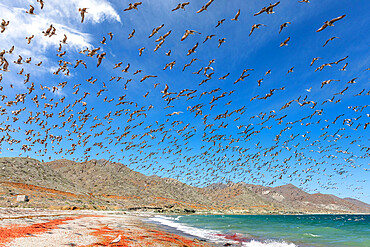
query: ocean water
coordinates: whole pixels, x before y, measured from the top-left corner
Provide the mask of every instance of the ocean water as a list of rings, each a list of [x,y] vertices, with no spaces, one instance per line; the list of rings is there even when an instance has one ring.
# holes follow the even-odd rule
[[[348,247],[365,246],[370,247],[370,215],[186,215],[182,216],[155,216],[149,220],[181,232],[187,234],[206,240],[219,243],[233,243],[241,246],[254,247],[291,247],[300,246],[305,247],[310,246],[321,247],[332,246],[339,247],[344,246]]]

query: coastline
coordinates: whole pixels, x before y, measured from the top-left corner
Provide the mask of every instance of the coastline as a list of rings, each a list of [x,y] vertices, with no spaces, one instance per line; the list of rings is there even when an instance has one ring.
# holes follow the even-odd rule
[[[108,246],[111,241],[121,235],[122,239],[119,244],[114,246],[188,246],[211,247],[232,246],[236,247],[247,246],[281,246],[285,247],[302,246],[314,246],[309,244],[311,240],[305,242],[294,236],[285,240],[278,237],[286,234],[282,232],[276,235],[276,230],[267,228],[264,234],[260,234],[258,229],[265,229],[265,220],[253,223],[257,218],[253,217],[247,221],[252,222],[252,228],[226,228],[221,226],[220,217],[239,219],[234,216],[266,216],[274,222],[280,216],[294,216],[290,214],[279,214],[251,215],[231,214],[227,215],[205,214],[169,214],[150,212],[77,210],[58,210],[19,208],[0,208],[0,246],[9,247],[45,246],[49,247],[70,245],[83,247]],[[312,229],[303,232],[305,238],[315,238],[321,234]],[[294,214],[297,216],[320,217],[325,214]],[[360,216],[369,214],[326,214],[328,217],[338,215],[346,216],[355,215]],[[206,221],[202,221],[202,216],[211,216]],[[183,218],[189,216],[190,221]],[[199,220],[199,224],[193,224]]]
[[[1,217],[0,222],[0,245],[8,247],[46,246],[50,247],[55,246],[78,246],[82,247],[105,246],[110,246],[111,241],[121,235],[121,241],[116,246],[186,246],[203,247],[220,246],[210,242],[206,242],[178,232],[170,232],[156,224],[152,224],[144,221],[155,214],[150,214],[132,213],[120,211],[61,211],[47,210],[19,209],[15,210],[1,208],[0,213]]]

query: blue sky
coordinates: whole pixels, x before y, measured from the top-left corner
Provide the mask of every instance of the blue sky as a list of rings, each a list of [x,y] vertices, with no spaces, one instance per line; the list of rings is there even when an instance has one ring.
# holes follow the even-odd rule
[[[6,53],[4,57],[9,63],[9,72],[0,71],[3,77],[1,94],[6,96],[1,105],[7,112],[0,116],[1,126],[10,125],[3,133],[5,138],[1,144],[2,156],[28,156],[45,160],[65,158],[80,160],[102,158],[118,161],[140,172],[175,178],[190,184],[203,186],[208,183],[234,181],[274,186],[290,183],[312,192],[333,193],[341,197],[352,196],[370,203],[368,192],[369,146],[369,128],[363,129],[369,121],[369,89],[369,46],[367,1],[312,1],[308,4],[282,0],[274,9],[275,14],[252,15],[271,2],[263,1],[237,1],[215,0],[205,12],[196,13],[207,1],[191,1],[184,10],[170,11],[177,5],[178,1],[143,1],[138,10],[122,11],[128,7],[129,1],[99,1],[93,0],[47,1],[42,11],[37,1],[29,1],[35,8],[35,16],[24,13],[30,7],[22,1],[5,0],[0,5],[1,18],[11,21],[0,37],[1,50],[15,46],[13,54]],[[100,47],[106,55],[100,66],[96,68],[97,58],[88,57],[78,51]],[[33,82],[35,89],[24,101],[10,107],[5,104],[19,94],[26,93]],[[70,75],[54,75],[60,59],[69,63]],[[324,22],[345,14],[346,17],[320,32],[315,32]],[[67,53],[61,58],[55,55],[65,33],[68,38],[61,50]],[[18,55],[33,58],[30,64],[15,65]],[[56,28],[56,36],[46,37],[42,34],[52,23]],[[206,74],[214,73],[207,82],[200,84],[205,79],[204,70],[212,59],[216,60]],[[154,52],[158,38],[171,30],[160,49]],[[334,62],[347,56],[346,60],[314,72],[320,65]],[[31,111],[33,116],[40,112],[38,123],[26,123]],[[244,69],[253,69],[244,80],[234,83],[241,75]],[[88,8],[84,24],[77,9],[82,7]],[[184,41],[180,41],[186,30],[194,30],[201,33],[188,36]],[[152,30],[164,23],[163,28],[151,38],[147,38]],[[73,69],[76,59],[86,61],[87,69],[80,65]],[[29,82],[24,82],[25,76],[17,74],[24,67],[24,74],[31,73]],[[252,25],[260,23],[266,25],[257,29],[249,36]],[[174,97],[185,89],[189,90],[169,103],[165,99]],[[166,85],[173,94],[163,97],[162,91]],[[195,53],[187,56],[187,51],[199,43]],[[279,26],[286,22],[290,23],[279,35]],[[174,61],[174,68],[163,70],[166,64]],[[198,59],[183,71],[183,67],[194,58]],[[239,21],[231,20],[240,8]],[[91,77],[98,80],[93,85],[85,80]],[[25,135],[32,129],[41,136]],[[203,44],[205,37],[212,34],[217,35]],[[40,103],[39,107],[31,100],[37,95]],[[231,114],[227,118],[214,119],[221,114]],[[58,87],[56,92],[39,86]],[[340,37],[329,42],[324,48],[324,42],[332,37]],[[223,24],[216,28],[217,20],[226,19]],[[274,89],[272,97],[260,99]],[[321,88],[322,81],[335,80]],[[145,75],[157,76],[140,82]],[[30,151],[22,152],[22,145],[27,145]],[[29,45],[25,37],[35,36]],[[126,104],[117,105],[123,95]],[[219,38],[227,41],[218,48]],[[121,71],[130,63],[128,74]],[[311,60],[316,57],[321,57],[310,67]],[[114,34],[113,41],[109,40],[108,31]],[[279,47],[289,37],[288,46]],[[334,96],[334,102],[321,103]],[[48,123],[43,127],[37,124],[43,120]],[[280,110],[284,105],[291,101],[290,107]],[[121,68],[113,69],[118,62],[122,62]],[[212,98],[225,95],[211,104]],[[51,139],[56,136],[63,139],[59,142]],[[62,82],[67,82],[65,88],[57,85]],[[355,84],[346,84],[355,77]],[[145,47],[141,57],[138,49]],[[225,80],[217,79],[230,73]],[[128,39],[134,28],[134,38]],[[349,86],[343,95],[337,94]],[[104,36],[107,44],[100,44]],[[164,54],[171,49],[171,57]],[[339,71],[347,63],[346,71]],[[192,74],[202,68],[201,74]],[[173,111],[182,113],[169,116]],[[42,60],[42,66],[34,66]],[[190,92],[195,92],[188,96],[182,96]],[[46,137],[44,144],[38,143]],[[87,119],[82,126],[83,116]],[[293,73],[286,73],[293,67]],[[124,78],[117,82],[117,76]],[[354,96],[364,90],[361,96]],[[18,109],[24,109],[16,116]],[[134,75],[137,70],[143,71]]]

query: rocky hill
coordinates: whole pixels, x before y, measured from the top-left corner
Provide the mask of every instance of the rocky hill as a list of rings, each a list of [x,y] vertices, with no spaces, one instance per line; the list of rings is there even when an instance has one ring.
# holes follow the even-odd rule
[[[20,158],[0,158],[0,207],[10,207],[72,208],[143,210],[154,210],[158,212],[191,212],[232,213],[364,213],[370,213],[370,205],[351,198],[342,199],[332,195],[316,194],[309,194],[291,184],[277,187],[267,187],[242,183],[215,184],[202,188],[190,186],[173,179],[154,176],[146,176],[118,163],[112,163],[105,160],[91,160],[87,162],[79,163],[67,160],[60,160],[44,163],[34,159]],[[16,202],[16,196],[21,194],[30,196],[30,202]]]

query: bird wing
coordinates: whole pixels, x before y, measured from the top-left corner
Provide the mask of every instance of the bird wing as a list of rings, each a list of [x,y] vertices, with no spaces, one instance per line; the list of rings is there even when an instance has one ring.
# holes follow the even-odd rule
[[[181,7],[181,3],[180,3],[173,9],[171,10],[173,11],[177,10]]]
[[[325,28],[329,25],[325,23],[323,26],[322,26],[317,30],[315,31],[318,32],[319,32],[325,29]]]
[[[341,16],[340,16],[331,20],[330,22],[333,23],[342,19],[347,15],[343,15]]]
[[[283,23],[280,27],[279,34],[280,34],[284,27],[283,25],[284,25]]]
[[[323,46],[324,48],[331,39],[330,39],[326,40],[326,41]]]
[[[280,2],[281,1],[279,1],[274,4],[269,6],[271,7],[272,7],[272,8],[277,6]]]
[[[251,36],[251,35],[253,32],[255,28],[255,26],[253,25],[250,32],[249,36]]]
[[[260,11],[254,14],[254,16],[260,15],[261,14],[266,11],[266,7],[263,7]]]
[[[182,36],[181,41],[185,40],[188,36],[189,34],[189,32],[184,32],[186,33]]]

